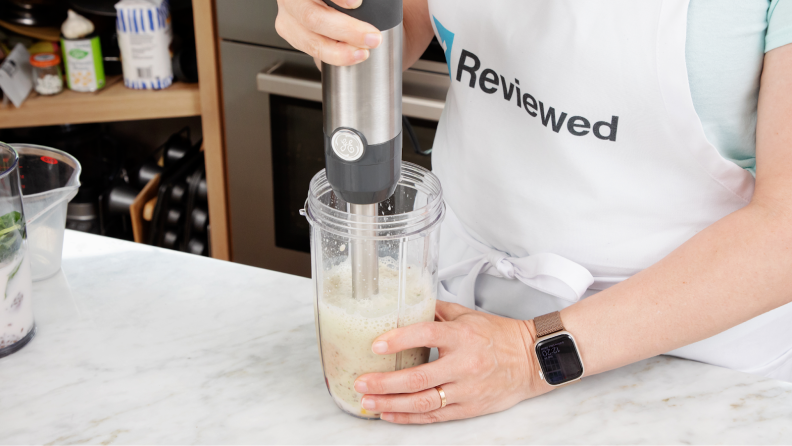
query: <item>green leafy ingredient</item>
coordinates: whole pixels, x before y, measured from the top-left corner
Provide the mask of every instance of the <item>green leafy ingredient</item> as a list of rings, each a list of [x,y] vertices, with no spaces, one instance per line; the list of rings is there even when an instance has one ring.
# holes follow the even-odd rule
[[[0,264],[12,260],[19,250],[26,236],[25,222],[21,213],[16,211],[12,211],[4,215],[0,216]],[[21,258],[7,278],[6,287],[4,294],[4,301],[8,296],[8,287],[11,281],[17,274],[25,258]]]
[[[15,268],[8,277],[7,283],[6,284],[6,288],[4,296],[4,300],[7,299],[8,295],[8,289],[11,282],[18,272],[21,266],[24,259],[23,257],[19,262]]]
[[[13,211],[4,215],[0,216],[0,264],[12,258],[18,251],[25,237],[25,223],[22,214],[16,211]]]

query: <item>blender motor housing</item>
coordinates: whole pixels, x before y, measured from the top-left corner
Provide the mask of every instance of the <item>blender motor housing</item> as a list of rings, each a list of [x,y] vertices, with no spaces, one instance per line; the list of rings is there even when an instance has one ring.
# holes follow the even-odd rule
[[[349,204],[368,205],[384,201],[392,195],[401,176],[402,130],[402,87],[403,21],[402,0],[366,0],[359,8],[352,10],[342,8],[329,0],[324,0],[330,7],[375,26],[381,31],[383,39],[379,47],[371,50],[369,59],[353,66],[339,67],[323,63],[323,85],[325,156],[328,181],[338,196]]]

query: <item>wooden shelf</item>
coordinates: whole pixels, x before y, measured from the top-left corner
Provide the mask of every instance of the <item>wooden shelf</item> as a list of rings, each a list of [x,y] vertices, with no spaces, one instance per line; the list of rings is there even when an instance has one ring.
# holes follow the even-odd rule
[[[74,123],[108,122],[194,116],[201,116],[205,152],[209,210],[211,225],[211,250],[213,258],[231,260],[227,188],[227,179],[219,57],[219,39],[216,16],[216,0],[192,0],[199,75],[203,84],[183,84],[177,83],[162,91],[140,91],[125,89],[119,75],[108,79],[108,87],[96,93],[78,93],[67,91],[53,97],[42,97],[32,93],[19,109],[10,104],[4,108],[0,102],[0,128],[28,127]],[[58,29],[35,29],[36,33],[49,32],[50,39]],[[21,31],[31,31],[27,28]]]
[[[0,20],[0,27],[2,27],[18,34],[40,40],[55,42],[60,42],[60,29],[57,27],[42,27],[22,26]]]
[[[10,128],[100,122],[106,122],[196,116],[201,116],[201,104],[198,84],[175,83],[167,89],[158,91],[136,90],[129,89],[124,86],[120,76],[108,77],[108,85],[104,89],[94,93],[80,93],[66,90],[55,96],[38,96],[34,91],[18,110],[10,103],[4,107],[0,106],[0,128]]]

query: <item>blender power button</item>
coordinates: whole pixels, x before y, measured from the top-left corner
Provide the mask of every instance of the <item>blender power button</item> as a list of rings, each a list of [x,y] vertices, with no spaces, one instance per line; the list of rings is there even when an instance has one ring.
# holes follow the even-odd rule
[[[340,129],[332,137],[331,145],[335,154],[344,161],[357,161],[363,156],[365,149],[363,142],[359,135],[350,130]]]

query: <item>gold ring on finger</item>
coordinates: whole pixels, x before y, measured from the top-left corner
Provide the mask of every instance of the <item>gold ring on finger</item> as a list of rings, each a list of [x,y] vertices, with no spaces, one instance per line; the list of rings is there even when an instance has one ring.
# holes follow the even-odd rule
[[[435,388],[438,392],[441,399],[441,408],[442,408],[446,407],[447,403],[447,401],[445,393],[441,386],[436,386]]]

